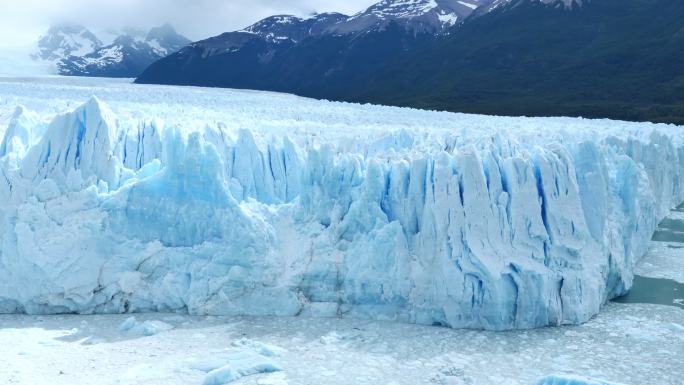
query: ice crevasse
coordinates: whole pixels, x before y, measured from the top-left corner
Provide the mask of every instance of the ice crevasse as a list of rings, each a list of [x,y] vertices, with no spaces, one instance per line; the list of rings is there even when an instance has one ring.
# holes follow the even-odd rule
[[[186,311],[192,314],[224,315],[343,316],[494,330],[583,323],[595,315],[606,301],[624,293],[632,284],[634,265],[646,250],[651,234],[670,208],[684,200],[684,150],[679,127],[647,125],[576,131],[550,130],[539,136],[539,130],[453,131],[439,134],[398,128],[372,137],[360,133],[323,143],[281,134],[259,135],[258,126],[230,132],[210,123],[198,131],[164,124],[160,117],[125,122],[95,97],[73,111],[58,115],[48,124],[35,112],[19,107],[9,119],[0,148],[0,313],[108,313],[158,311]]]

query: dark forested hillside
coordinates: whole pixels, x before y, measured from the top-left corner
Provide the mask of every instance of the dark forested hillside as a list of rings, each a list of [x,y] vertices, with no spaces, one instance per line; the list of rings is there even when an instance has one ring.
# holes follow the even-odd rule
[[[343,99],[478,113],[510,115],[566,115],[684,123],[684,2],[663,0],[594,0],[570,11],[531,1],[520,1],[481,17],[470,20],[447,38],[415,51],[370,77],[367,84],[355,94],[349,93],[337,96]]]

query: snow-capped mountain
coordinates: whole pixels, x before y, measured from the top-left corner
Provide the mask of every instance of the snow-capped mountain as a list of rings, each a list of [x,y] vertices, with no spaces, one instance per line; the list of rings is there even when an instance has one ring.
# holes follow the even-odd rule
[[[340,13],[322,13],[303,18],[290,15],[277,15],[266,18],[239,31],[231,32],[203,41],[195,43],[196,47],[205,47],[204,56],[226,53],[234,53],[249,43],[255,44],[258,39],[262,45],[266,46],[267,52],[271,52],[284,44],[298,43],[307,38],[331,35],[347,35],[384,29],[389,23],[395,23],[413,32],[441,33],[466,18],[477,8],[491,4],[492,0],[384,0],[352,16],[348,16]],[[270,54],[261,55],[267,59]]]
[[[93,33],[82,26],[72,25],[62,25],[50,28],[47,34],[40,39],[38,53],[32,57],[36,60],[42,60],[53,61],[59,74],[73,76],[134,77],[138,75],[151,63],[176,51],[190,43],[188,39],[178,34],[171,25],[166,24],[152,29],[148,33],[131,29],[127,29],[112,39],[110,44],[105,44]],[[107,35],[112,35],[112,31],[108,31]]]
[[[331,13],[315,14],[311,17],[301,18],[290,15],[278,15],[266,18],[244,29],[243,32],[251,32],[269,40],[277,40],[290,39],[294,41],[299,41],[306,37],[330,34],[341,34],[358,33],[381,28],[392,22],[399,24],[414,31],[439,33],[465,19],[475,10],[483,6],[489,5],[494,0],[383,0],[352,16],[348,16],[338,13]]]
[[[79,25],[66,23],[53,26],[39,39],[37,52],[31,56],[36,60],[58,61],[72,55],[79,56],[84,55],[95,50],[103,44],[93,33],[84,27]]]
[[[396,22],[418,31],[441,32],[463,20],[479,7],[488,5],[493,0],[384,0],[373,5],[367,9],[352,16],[344,23],[335,26],[332,30],[338,33],[344,33],[355,32],[385,25],[390,22]]]
[[[332,26],[347,20],[349,16],[338,13],[323,13],[304,18],[288,15],[275,15],[259,21],[241,30],[224,34],[191,44],[183,50],[185,55],[196,54],[204,58],[227,54],[236,55],[247,53],[250,57],[255,57],[260,62],[267,62],[276,52],[290,47],[310,37],[319,37],[328,33]]]
[[[495,0],[491,1],[474,11],[473,15],[480,16],[488,13],[494,10],[513,3],[535,2],[539,2],[547,5],[552,4],[556,4],[556,7],[562,7],[566,9],[572,9],[574,5],[581,7],[583,4],[583,0]]]
[[[168,24],[165,24],[159,27],[152,28],[147,34],[144,41],[148,46],[152,48],[154,52],[161,56],[165,56],[178,50],[190,43],[190,40],[176,32],[172,25]]]
[[[290,15],[275,15],[259,21],[239,31],[227,32],[221,35],[193,43],[177,53],[175,64],[192,62],[189,73],[195,72],[193,66],[202,62],[198,76],[205,78],[201,84],[209,85],[213,84],[211,76],[217,69],[227,76],[234,77],[238,84],[229,83],[240,88],[242,82],[249,84],[255,69],[272,62],[275,58],[292,51],[292,61],[297,62],[315,51],[322,50],[330,54],[332,47],[339,44],[338,37],[348,39],[370,33],[373,37],[380,33],[392,35],[392,43],[378,41],[371,44],[384,45],[383,49],[374,49],[363,42],[368,38],[363,37],[351,44],[344,43],[335,50],[342,55],[359,49],[363,50],[366,58],[366,70],[417,44],[416,40],[443,33],[463,20],[480,7],[490,4],[492,0],[384,0],[352,16],[336,13],[315,14],[302,18]],[[303,44],[309,47],[302,55],[294,52]],[[289,67],[297,71],[298,63],[289,63]],[[322,68],[323,73],[331,73],[328,68]],[[266,79],[262,76],[258,76],[261,81]],[[147,76],[143,72],[142,81]]]
[[[322,13],[312,15],[311,17],[301,18],[290,15],[278,15],[269,17],[258,22],[246,28],[242,32],[246,32],[254,34],[268,41],[276,42],[284,40],[290,40],[294,42],[300,41],[307,37],[319,36],[328,32],[332,26],[342,23],[348,19],[348,16],[340,13]]]

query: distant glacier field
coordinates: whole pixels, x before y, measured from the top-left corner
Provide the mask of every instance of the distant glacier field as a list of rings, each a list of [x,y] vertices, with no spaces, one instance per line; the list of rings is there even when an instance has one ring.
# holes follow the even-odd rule
[[[0,313],[55,314],[170,312],[194,315],[340,317],[478,329],[503,330],[581,324],[596,316],[607,301],[626,292],[632,286],[634,267],[646,252],[658,222],[684,199],[684,135],[678,126],[567,118],[519,118],[491,117],[328,102],[264,92],[134,85],[124,81],[52,78],[32,79],[3,78],[0,87]]]

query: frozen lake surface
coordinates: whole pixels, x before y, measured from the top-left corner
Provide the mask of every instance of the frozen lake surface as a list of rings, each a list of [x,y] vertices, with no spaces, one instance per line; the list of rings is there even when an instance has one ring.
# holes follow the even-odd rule
[[[581,326],[539,329],[527,331],[489,332],[344,319],[195,317],[158,314],[135,315],[140,320],[156,320],[172,325],[173,329],[149,336],[120,331],[119,326],[131,315],[61,316],[0,316],[0,384],[96,385],[111,384],[145,384],[174,385],[202,384],[207,374],[198,364],[249,351],[240,340],[244,339],[283,348],[279,356],[269,357],[283,370],[275,373],[250,375],[237,380],[235,384],[377,385],[458,384],[534,384],[541,377],[552,373],[575,374],[633,385],[647,384],[676,385],[684,378],[684,310],[671,306],[610,303],[596,318]]]

